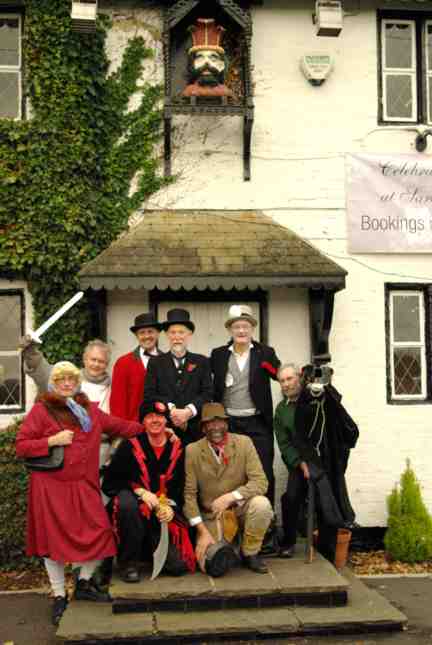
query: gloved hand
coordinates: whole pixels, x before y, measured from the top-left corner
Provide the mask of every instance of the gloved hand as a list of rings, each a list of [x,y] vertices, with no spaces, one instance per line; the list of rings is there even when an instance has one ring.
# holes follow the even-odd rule
[[[22,356],[27,368],[30,369],[34,369],[38,366],[42,359],[42,354],[38,348],[38,344],[32,339],[30,335],[26,334],[25,336],[21,337],[19,343],[19,347],[22,351]]]

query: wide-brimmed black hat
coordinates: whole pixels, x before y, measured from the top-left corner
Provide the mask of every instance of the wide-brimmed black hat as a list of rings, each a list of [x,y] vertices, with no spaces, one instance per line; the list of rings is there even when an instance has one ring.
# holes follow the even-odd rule
[[[156,320],[155,315],[151,312],[140,314],[135,318],[134,325],[130,327],[130,331],[134,333],[142,328],[154,328],[160,331],[162,328],[162,324]]]
[[[178,308],[179,309],[172,309],[167,312],[167,320],[162,323],[162,330],[167,331],[170,326],[176,324],[181,324],[185,326],[194,333],[195,327],[194,323],[190,319],[190,315],[187,310]]]

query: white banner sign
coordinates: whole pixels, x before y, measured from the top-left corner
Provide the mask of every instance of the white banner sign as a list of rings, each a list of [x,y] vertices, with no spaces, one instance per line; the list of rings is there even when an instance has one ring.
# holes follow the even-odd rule
[[[346,157],[347,230],[349,251],[353,253],[432,253],[432,157],[418,154],[392,155],[380,154],[353,154]]]

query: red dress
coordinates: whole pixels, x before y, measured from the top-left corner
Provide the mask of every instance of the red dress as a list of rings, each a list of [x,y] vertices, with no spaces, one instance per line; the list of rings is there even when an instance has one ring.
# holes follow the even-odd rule
[[[27,526],[27,555],[48,557],[59,562],[83,562],[115,555],[116,549],[113,531],[101,498],[99,480],[99,450],[102,433],[126,437],[131,437],[143,431],[140,424],[119,419],[103,412],[83,394],[76,395],[75,400],[86,408],[92,421],[91,432],[84,432],[61,398],[51,394],[45,394],[33,407],[25,419],[17,436],[16,449],[18,457],[32,457],[48,455],[48,438],[63,429],[68,429],[74,432],[72,444],[65,447],[63,468],[57,471],[31,472],[28,493]],[[61,424],[50,414],[44,402],[53,409]]]

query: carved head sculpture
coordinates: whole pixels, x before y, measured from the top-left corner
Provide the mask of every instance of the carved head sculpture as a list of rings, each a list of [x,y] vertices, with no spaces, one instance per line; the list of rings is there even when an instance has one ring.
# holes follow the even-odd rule
[[[225,29],[215,23],[214,19],[198,18],[196,24],[191,29],[193,45],[189,50],[189,66],[190,82],[183,92],[183,96],[229,96],[233,93],[224,85],[224,77],[226,65],[225,56],[225,51],[220,43]]]

